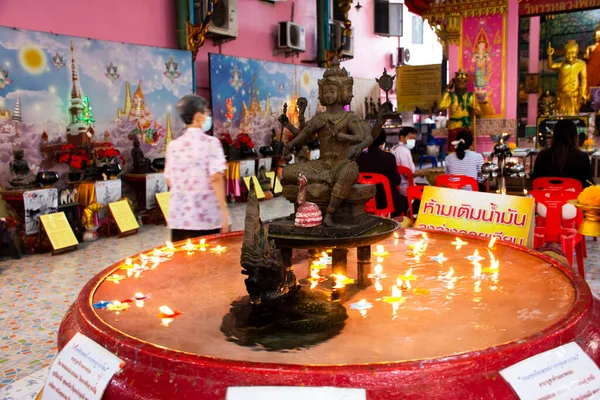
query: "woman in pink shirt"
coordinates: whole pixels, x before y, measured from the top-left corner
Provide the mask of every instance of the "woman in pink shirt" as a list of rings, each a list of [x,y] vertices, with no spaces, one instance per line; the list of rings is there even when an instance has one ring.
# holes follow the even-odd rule
[[[187,95],[182,98],[177,105],[177,111],[187,127],[183,135],[169,143],[166,154],[165,177],[170,190],[168,225],[171,230],[171,237],[174,242],[196,237],[228,231],[230,222],[226,201],[224,175],[227,164],[220,141],[216,138],[205,133],[212,128],[212,118],[205,100],[199,96]]]

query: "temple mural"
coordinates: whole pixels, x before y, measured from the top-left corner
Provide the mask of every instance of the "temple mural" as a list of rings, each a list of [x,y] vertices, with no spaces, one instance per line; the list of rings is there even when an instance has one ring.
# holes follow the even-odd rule
[[[110,42],[0,27],[0,184],[5,185],[9,177],[8,163],[13,159],[13,149],[21,147],[31,168],[35,170],[53,170],[61,173],[74,166],[59,162],[66,146],[78,149],[87,149],[93,157],[95,149],[106,148],[107,143],[119,152],[127,169],[131,163],[130,154],[133,139],[137,136],[146,155],[150,158],[160,157],[164,152],[166,145],[183,127],[175,112],[175,106],[179,98],[192,92],[192,73],[190,52],[184,51]]]

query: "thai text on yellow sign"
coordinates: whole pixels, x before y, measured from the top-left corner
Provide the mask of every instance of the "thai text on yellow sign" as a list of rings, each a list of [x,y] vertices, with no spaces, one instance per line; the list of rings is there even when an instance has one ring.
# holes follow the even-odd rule
[[[135,217],[127,200],[122,200],[117,202],[109,203],[108,205],[112,215],[121,233],[123,233],[138,229],[139,229],[139,225]]]
[[[54,250],[59,250],[78,245],[78,241],[75,236],[64,212],[42,215],[40,217],[41,222]]]
[[[508,241],[516,244],[532,246],[532,232],[534,212],[534,199],[530,198],[434,187],[426,187],[424,190],[419,212],[415,225],[416,228],[426,229],[457,234],[472,235],[482,237],[496,237],[500,240]]]
[[[440,64],[433,65],[413,66],[401,66],[397,68],[397,76],[396,80],[397,92],[397,103],[399,112],[410,112],[414,111],[416,107],[427,110],[430,109],[434,101],[439,103],[441,99],[442,87],[442,69]]]
[[[169,192],[163,192],[161,193],[157,193],[155,194],[156,200],[159,205],[161,211],[166,220],[168,217],[168,213],[170,194]]]

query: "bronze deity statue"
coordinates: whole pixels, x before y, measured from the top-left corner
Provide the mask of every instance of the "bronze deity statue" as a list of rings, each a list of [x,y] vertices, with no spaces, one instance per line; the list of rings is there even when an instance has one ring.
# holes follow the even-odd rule
[[[547,52],[548,56],[547,65],[548,69],[559,72],[556,93],[557,100],[556,109],[556,114],[571,116],[578,115],[581,107],[588,99],[587,74],[586,63],[578,58],[579,45],[573,40],[569,40],[565,45],[565,61],[556,64],[553,59],[554,50],[549,42]]]
[[[20,147],[15,147],[13,150],[13,160],[9,164],[11,174],[11,178],[9,181],[10,185],[16,188],[28,188],[37,186],[36,181],[36,177],[30,170],[29,164],[24,158],[24,150]]]
[[[140,147],[140,143],[138,138],[136,134],[133,143],[133,147],[131,151],[131,155],[133,160],[133,174],[142,174],[152,172],[151,164],[151,160],[145,157]]]
[[[299,174],[306,176],[309,184],[308,189],[309,194],[322,200],[327,199],[328,203],[325,210],[323,222],[326,226],[334,225],[333,216],[358,180],[359,170],[355,161],[364,149],[370,145],[373,139],[370,128],[356,113],[345,111],[344,106],[350,104],[352,97],[353,80],[344,68],[340,68],[339,62],[336,58],[329,69],[325,71],[323,78],[318,81],[320,103],[326,107],[326,111],[317,115],[307,122],[306,126],[285,147],[284,156],[288,162],[291,158],[290,151],[299,148],[316,134],[320,142],[320,159],[303,163],[289,164],[282,171],[282,184],[287,185],[295,185]]]

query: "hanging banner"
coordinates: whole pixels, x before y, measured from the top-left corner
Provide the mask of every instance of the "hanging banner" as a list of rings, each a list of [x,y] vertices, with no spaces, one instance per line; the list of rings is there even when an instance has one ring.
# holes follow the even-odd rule
[[[547,0],[519,0],[519,15],[536,15],[550,13],[561,13],[579,10],[591,9],[600,7],[600,0],[571,0],[567,1]]]
[[[460,48],[461,56],[459,60],[461,67],[467,71],[470,77],[469,91],[474,92],[481,108],[483,118],[505,118],[505,95],[506,87],[505,83],[506,59],[506,20],[502,14],[496,14],[477,17],[463,18]]]
[[[439,102],[441,98],[442,88],[442,68],[440,64],[416,66],[401,66],[396,69],[397,76],[396,80],[398,112],[412,112],[417,107],[421,109],[428,110],[432,108],[433,102]]]
[[[533,246],[532,223],[532,218],[534,214],[534,199],[532,198],[494,194],[427,186],[424,190],[415,228],[426,229],[465,235],[470,235],[489,238],[493,236],[501,240],[507,241],[525,246]]]

